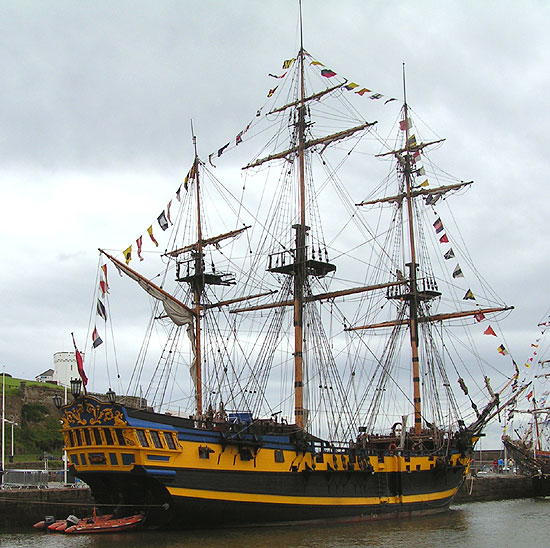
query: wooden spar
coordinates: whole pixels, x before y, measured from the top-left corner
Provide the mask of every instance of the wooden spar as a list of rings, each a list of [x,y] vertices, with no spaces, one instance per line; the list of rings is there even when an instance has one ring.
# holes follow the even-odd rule
[[[429,316],[421,317],[417,318],[419,323],[433,322],[470,316],[474,316],[480,313],[491,313],[512,310],[515,308],[511,306],[509,307],[498,307],[472,310],[468,311],[462,311],[451,313],[445,313]],[[372,324],[346,328],[346,331],[364,330],[395,326],[408,324],[410,320],[407,319],[403,320],[393,320],[376,324]]]
[[[450,185],[445,185],[431,189],[423,188],[417,188],[411,191],[411,196],[416,197],[422,195],[440,195],[453,190],[457,190],[473,183],[473,181],[466,182],[463,182]],[[389,202],[401,202],[406,197],[406,193],[401,193],[401,194],[368,201],[364,201],[354,205],[359,206],[370,205]]]
[[[297,146],[278,153],[276,153],[260,159],[245,166],[241,169],[247,169],[259,166],[266,162],[287,157],[289,155],[298,152],[300,155],[300,150],[303,152],[308,149],[319,144],[329,144],[340,139],[346,138],[356,132],[376,124],[378,122],[368,122],[358,126],[320,138],[310,140],[306,142],[302,135],[302,143],[299,142]]]
[[[440,143],[445,141],[445,139],[441,139],[437,140],[424,143],[420,143],[400,149],[376,155],[376,157],[383,157],[391,155],[399,156],[400,154],[405,153],[409,154],[413,152],[419,151],[426,147],[431,145]],[[408,126],[406,131],[407,139],[408,143]]]
[[[342,83],[314,94],[304,99],[304,102],[308,102],[314,100],[319,99],[325,95],[335,90],[343,87],[348,81]],[[268,115],[277,113],[298,105],[302,103],[300,99],[293,102],[273,110],[268,113]]]
[[[201,297],[202,287],[197,283],[193,283],[193,288],[195,304],[196,322],[195,336],[196,378],[196,411],[199,417],[202,413],[202,360],[201,337],[201,320],[200,316],[201,308]],[[194,171],[196,187],[197,223],[197,250],[195,258],[195,275],[199,272],[203,273],[203,247],[200,199],[199,161],[197,153],[196,138],[193,133],[193,142],[195,149],[195,156]]]
[[[408,283],[406,281],[397,281],[373,285],[347,289],[305,297],[304,301],[305,303],[340,297],[364,292],[392,287]],[[280,302],[268,303],[251,307],[236,309],[230,311],[230,313],[237,313],[275,308],[292,305],[294,301],[282,301]]]
[[[195,316],[197,312],[193,310],[160,287],[152,282],[142,275],[103,250],[99,248],[98,251],[104,255],[115,264],[115,266],[136,281],[140,281],[144,284],[143,288],[147,291],[146,287],[148,286],[168,300],[172,302],[186,311],[193,316]]]
[[[202,247],[209,245],[214,245],[225,239],[230,238],[236,236],[240,234],[251,227],[251,224],[242,228],[238,229],[213,237],[202,240]],[[199,243],[197,240],[197,242],[184,247],[163,254],[162,256],[176,257],[182,253],[198,249]]]
[[[252,299],[275,294],[278,292],[274,290],[266,292],[247,296],[246,297],[238,298],[231,299],[203,306],[203,309],[221,308],[221,307]]]
[[[299,56],[300,82],[300,105],[298,109],[298,159],[299,181],[300,213],[300,223],[294,226],[296,233],[296,260],[297,268],[293,275],[294,279],[294,394],[294,405],[295,423],[300,430],[305,427],[303,388],[303,337],[304,287],[307,277],[305,265],[306,261],[306,213],[305,206],[306,202],[305,189],[305,110],[304,53],[302,31],[302,27],[300,23],[301,38],[301,44]],[[300,10],[300,21],[301,23],[301,8]]]

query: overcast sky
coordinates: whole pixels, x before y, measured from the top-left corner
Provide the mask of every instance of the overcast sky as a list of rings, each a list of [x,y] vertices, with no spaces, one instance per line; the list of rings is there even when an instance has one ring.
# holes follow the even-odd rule
[[[8,374],[30,379],[52,366],[54,352],[72,349],[71,330],[85,344],[97,266],[97,247],[123,250],[162,209],[184,177],[193,157],[189,126],[192,117],[203,156],[217,149],[244,127],[260,104],[270,83],[267,73],[280,71],[282,60],[295,56],[299,44],[297,2],[288,0],[104,1],[89,2],[0,0],[0,19],[2,86],[0,106],[0,162],[2,241],[0,359]],[[463,208],[463,235],[481,272],[505,302],[517,310],[499,326],[505,333],[507,343],[518,363],[528,358],[538,322],[549,307],[548,279],[550,262],[547,239],[550,232],[547,137],[550,120],[548,94],[550,87],[550,3],[541,1],[428,1],[304,0],[305,49],[332,69],[389,96],[401,97],[401,65],[406,62],[409,104],[447,142],[438,163],[455,176],[477,182],[468,195],[468,209]]]

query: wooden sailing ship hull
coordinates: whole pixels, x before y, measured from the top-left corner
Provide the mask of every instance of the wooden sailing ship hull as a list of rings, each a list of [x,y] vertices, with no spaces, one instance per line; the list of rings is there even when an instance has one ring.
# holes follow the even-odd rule
[[[229,526],[287,522],[368,520],[427,514],[445,511],[462,482],[471,458],[455,449],[448,458],[419,451],[397,451],[394,443],[380,445],[376,450],[356,444],[338,448],[319,440],[299,441],[290,434],[291,426],[270,424],[270,431],[262,433],[223,432],[224,424],[207,427],[189,419],[181,419],[114,406],[87,397],[80,398],[65,408],[63,430],[69,459],[76,475],[90,486],[96,502],[103,510],[133,514],[138,510],[146,512],[148,525],[163,525],[180,528]]]

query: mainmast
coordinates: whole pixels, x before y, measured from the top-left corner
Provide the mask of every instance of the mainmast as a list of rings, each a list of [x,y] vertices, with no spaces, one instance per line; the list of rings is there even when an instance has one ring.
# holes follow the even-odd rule
[[[201,296],[204,286],[204,265],[203,256],[202,229],[200,199],[200,180],[198,166],[199,158],[198,160],[196,137],[193,130],[192,138],[195,156],[193,165],[191,169],[195,179],[197,218],[197,248],[192,254],[195,264],[195,281],[191,284],[193,289],[195,308],[195,351],[194,356],[196,363],[196,411],[199,416],[202,414],[202,364],[201,341]]]
[[[406,198],[408,217],[408,225],[410,252],[410,256],[411,262],[406,265],[409,269],[410,290],[409,295],[410,325],[409,331],[412,359],[413,391],[414,413],[414,431],[416,435],[420,435],[422,427],[421,399],[420,390],[420,376],[418,342],[418,302],[417,269],[414,225],[413,206],[411,178],[411,154],[409,138],[408,108],[406,96],[405,67],[403,63],[404,118],[405,122],[406,150],[403,167]]]
[[[303,388],[303,324],[304,302],[304,285],[306,281],[305,263],[306,257],[306,233],[308,229],[306,225],[305,202],[305,117],[306,114],[305,99],[304,64],[303,31],[301,1],[300,3],[300,49],[298,57],[300,76],[300,101],[298,109],[298,119],[297,123],[298,137],[299,200],[300,212],[300,222],[293,227],[296,232],[295,236],[296,248],[296,268],[294,272],[294,336],[295,340],[294,349],[294,385],[295,407],[295,423],[300,429],[305,427]]]

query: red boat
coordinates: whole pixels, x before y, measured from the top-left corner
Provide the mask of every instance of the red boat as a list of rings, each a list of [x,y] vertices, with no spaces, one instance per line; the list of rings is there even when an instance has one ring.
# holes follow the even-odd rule
[[[88,519],[80,520],[78,524],[66,528],[64,532],[68,534],[108,533],[128,530],[136,528],[141,524],[144,518],[144,514],[139,514],[121,518],[112,518],[112,516],[105,516],[93,517]]]

